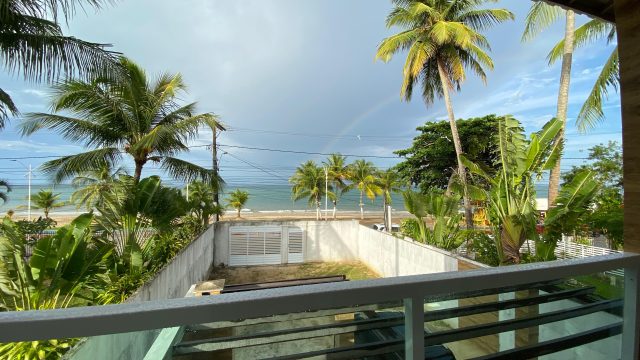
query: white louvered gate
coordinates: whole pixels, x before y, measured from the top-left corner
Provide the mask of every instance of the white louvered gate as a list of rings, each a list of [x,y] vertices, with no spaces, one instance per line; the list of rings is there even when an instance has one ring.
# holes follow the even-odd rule
[[[284,263],[299,263],[303,262],[303,233],[301,229],[297,227],[269,226],[235,226],[229,228],[229,266],[236,266],[265,265],[276,265]]]
[[[299,228],[290,227],[288,230],[288,263],[303,263],[303,231]]]

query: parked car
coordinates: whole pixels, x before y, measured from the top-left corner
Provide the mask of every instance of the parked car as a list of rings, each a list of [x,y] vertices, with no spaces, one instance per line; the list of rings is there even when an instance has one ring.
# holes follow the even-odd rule
[[[384,224],[380,223],[379,224],[375,224],[371,227],[375,230],[382,231],[386,231],[386,228]],[[391,232],[399,232],[400,230],[400,226],[397,224],[392,224],[391,228]]]

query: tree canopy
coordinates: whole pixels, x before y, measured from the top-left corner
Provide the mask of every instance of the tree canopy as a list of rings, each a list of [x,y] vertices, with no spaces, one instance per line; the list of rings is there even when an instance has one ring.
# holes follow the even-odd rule
[[[450,141],[450,129],[447,121],[428,122],[416,129],[419,133],[414,139],[411,148],[397,151],[394,153],[406,159],[397,165],[398,172],[413,184],[419,187],[420,191],[426,194],[430,188],[436,188],[445,189],[456,168],[456,153]],[[497,148],[495,135],[497,127],[497,120],[501,117],[494,115],[489,115],[482,117],[456,120],[465,155],[471,161],[480,161],[491,166],[495,163],[495,152]]]

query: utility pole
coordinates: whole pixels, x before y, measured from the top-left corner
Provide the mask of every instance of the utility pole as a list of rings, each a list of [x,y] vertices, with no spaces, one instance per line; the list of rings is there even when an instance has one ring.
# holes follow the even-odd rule
[[[212,128],[213,132],[212,145],[213,166],[213,170],[216,180],[219,178],[219,172],[217,152],[217,130],[226,131],[226,129],[218,122],[216,122],[216,126]],[[219,194],[220,186],[219,182],[216,186],[214,194],[214,203],[219,206]],[[219,221],[219,216],[217,213],[215,216],[215,222]]]

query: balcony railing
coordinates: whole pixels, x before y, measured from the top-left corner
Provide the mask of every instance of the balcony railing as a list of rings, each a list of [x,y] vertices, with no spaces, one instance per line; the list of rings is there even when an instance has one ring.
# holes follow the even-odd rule
[[[55,310],[0,313],[0,342],[29,341],[43,339],[84,337],[158,329],[165,329],[158,338],[165,338],[166,349],[154,345],[153,354],[163,353],[159,358],[169,358],[200,351],[211,351],[259,344],[277,343],[321,336],[335,336],[347,333],[356,334],[349,340],[348,345],[287,355],[280,358],[324,355],[328,358],[347,358],[392,353],[410,359],[424,359],[426,347],[494,334],[504,338],[504,334],[526,328],[537,329],[549,324],[596,313],[605,314],[608,322],[583,329],[550,342],[538,336],[534,343],[519,347],[506,341],[484,358],[506,358],[543,355],[576,347],[622,333],[618,350],[624,360],[638,359],[638,277],[640,270],[640,255],[623,253],[604,256],[459,272],[453,272],[304,286],[207,296],[95,307],[83,307]],[[598,297],[590,286],[566,287],[566,279],[606,272],[624,268],[624,290],[620,299]],[[503,314],[515,308],[535,308],[535,312],[498,317],[495,322],[465,326],[457,320],[475,314],[491,312]],[[180,338],[184,331],[206,331],[242,325],[244,333],[238,331],[194,340]],[[322,323],[317,329],[297,320],[333,316],[350,313],[351,318]],[[425,326],[428,322],[453,318],[457,323],[449,329],[435,329]],[[374,340],[363,340],[363,331],[403,328],[386,337],[377,332]],[[253,329],[249,326],[284,320],[290,321],[288,326],[276,329]],[[539,306],[552,301],[566,301],[564,308],[544,311]],[[495,301],[467,301],[495,294]],[[526,290],[530,296],[522,300],[518,294]],[[440,308],[431,309],[428,305],[437,303]],[[269,319],[243,323],[247,319]]]

